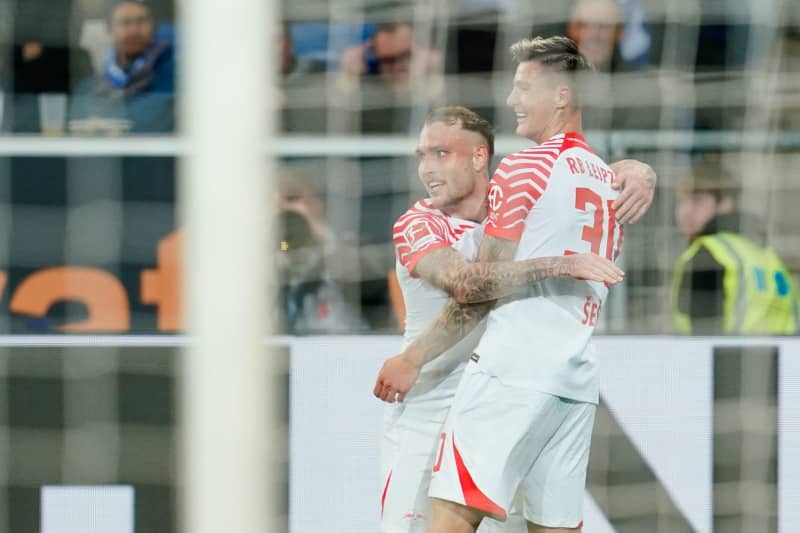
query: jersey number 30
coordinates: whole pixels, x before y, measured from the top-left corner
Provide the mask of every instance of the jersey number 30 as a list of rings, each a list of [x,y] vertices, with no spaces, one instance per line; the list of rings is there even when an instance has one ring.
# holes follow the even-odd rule
[[[605,251],[604,257],[612,261],[617,250],[616,225],[612,200],[606,200],[605,205],[600,195],[588,188],[576,188],[575,208],[586,213],[589,205],[594,206],[594,213],[593,224],[582,226],[581,239],[590,244],[591,253],[601,256],[601,247],[604,231],[604,223],[608,223]],[[564,255],[572,255],[578,253],[571,250],[566,250]]]

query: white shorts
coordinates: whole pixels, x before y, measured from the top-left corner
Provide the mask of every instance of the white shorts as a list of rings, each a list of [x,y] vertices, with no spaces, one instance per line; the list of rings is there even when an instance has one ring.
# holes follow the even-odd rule
[[[435,386],[418,395],[410,394],[403,403],[387,404],[384,416],[384,428],[381,447],[381,478],[383,482],[381,498],[381,533],[398,533],[425,532],[428,524],[430,504],[428,494],[430,475],[443,426],[453,400],[461,377],[461,367]]]
[[[409,395],[404,403],[387,404],[384,416],[384,428],[381,447],[381,533],[425,533],[430,517],[430,500],[428,495],[431,473],[442,438],[444,424],[462,376],[462,367],[450,374],[444,381],[418,395]],[[520,516],[515,516],[516,521],[512,527],[513,518],[505,525],[492,520],[485,523],[479,531],[492,532],[527,533],[525,523]]]
[[[477,509],[500,520],[505,520],[515,495],[519,489],[523,497],[523,514],[527,520],[546,527],[576,528],[582,523],[582,508],[592,429],[596,405],[579,402],[533,390],[510,387],[480,369],[478,365],[470,363],[465,370],[444,429],[445,437],[436,459],[429,495],[433,497],[451,501]]]

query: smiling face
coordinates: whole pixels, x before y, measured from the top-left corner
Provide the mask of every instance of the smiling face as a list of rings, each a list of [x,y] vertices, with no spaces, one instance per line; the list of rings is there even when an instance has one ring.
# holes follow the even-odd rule
[[[540,62],[531,60],[521,62],[516,69],[512,89],[507,99],[507,105],[512,108],[517,120],[516,134],[525,137],[538,143],[544,142],[552,135],[548,134],[553,128],[560,106],[558,76],[546,70]]]
[[[442,122],[433,122],[425,125],[420,134],[417,151],[419,176],[434,206],[445,211],[454,211],[461,202],[475,194],[480,179],[486,181],[485,165],[488,160],[488,148],[485,141],[478,133],[462,129],[460,122],[449,124]]]

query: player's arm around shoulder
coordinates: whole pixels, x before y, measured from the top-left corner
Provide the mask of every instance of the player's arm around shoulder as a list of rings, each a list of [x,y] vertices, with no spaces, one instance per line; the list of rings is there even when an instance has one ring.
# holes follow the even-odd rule
[[[454,299],[457,303],[464,304],[494,300],[507,295],[511,289],[525,290],[528,285],[521,280],[517,280],[516,286],[507,285],[509,280],[501,277],[498,271],[481,262],[474,263],[467,260],[463,255],[451,248],[443,248],[434,251],[419,260],[415,267],[414,274],[442,290]],[[515,269],[521,272],[525,269],[519,264]]]
[[[459,273],[463,271],[469,267],[470,263],[463,255],[451,247],[436,249],[423,257],[416,263],[413,274],[450,295],[454,296],[455,282],[458,277]]]
[[[450,298],[432,324],[400,354],[386,360],[377,377],[373,392],[376,397],[387,402],[403,401],[415,382],[422,367],[443,353],[462,339],[479,324],[494,306],[495,300],[471,304],[462,304]],[[413,272],[422,278],[426,274],[441,282],[440,274],[434,273],[424,267],[419,271],[423,258],[417,264]],[[490,257],[492,247],[484,236],[479,253],[479,257]],[[512,259],[517,243],[508,241],[511,245],[503,256]],[[431,270],[442,264],[435,261],[427,263]],[[452,255],[441,254],[444,262],[453,259]],[[487,250],[482,256],[480,250]],[[455,262],[467,261],[463,258]],[[434,252],[425,256],[430,257]]]
[[[616,212],[617,219],[621,224],[637,222],[648,210],[654,199],[657,176],[653,168],[649,165],[637,160],[628,159],[618,161],[609,165],[615,176],[612,186],[621,191],[613,206]]]
[[[516,247],[516,242],[492,236],[485,236],[482,242],[483,254],[476,263],[470,262],[459,253],[451,248],[438,249],[428,254],[417,262],[414,274],[447,293],[459,304],[468,304],[491,301],[526,294],[529,287],[543,280],[561,277],[571,277],[613,284],[622,281],[623,272],[610,261],[594,254],[580,254],[569,256],[535,258],[519,261],[512,261]]]

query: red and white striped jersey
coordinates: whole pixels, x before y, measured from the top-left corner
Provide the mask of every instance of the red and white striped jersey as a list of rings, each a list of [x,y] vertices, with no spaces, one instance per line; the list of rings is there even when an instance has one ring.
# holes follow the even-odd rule
[[[428,253],[443,247],[452,247],[470,260],[474,260],[482,234],[481,223],[449,216],[432,205],[429,200],[420,200],[398,219],[392,228],[396,254],[396,270],[406,307],[406,319],[404,337],[404,347],[414,341],[435,319],[448,299],[448,294],[413,274],[417,262]],[[434,386],[453,370],[465,364],[482,331],[481,327],[446,352],[423,367],[418,383],[411,392],[412,396]]]
[[[484,234],[518,242],[515,260],[590,252],[612,259],[618,256],[623,228],[617,224],[612,204],[618,193],[610,187],[614,174],[603,160],[592,152],[579,133],[558,134],[537,147],[521,151],[506,157],[495,172],[488,192],[489,214]],[[598,390],[595,378],[595,361],[590,339],[608,289],[600,283],[560,278],[544,281],[533,288],[533,296],[501,305],[490,313],[485,332],[476,351],[480,356],[480,366],[507,384],[526,387],[581,401],[597,402]]]

